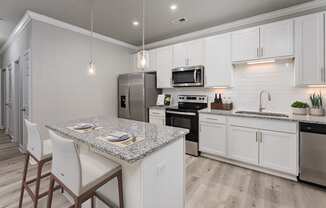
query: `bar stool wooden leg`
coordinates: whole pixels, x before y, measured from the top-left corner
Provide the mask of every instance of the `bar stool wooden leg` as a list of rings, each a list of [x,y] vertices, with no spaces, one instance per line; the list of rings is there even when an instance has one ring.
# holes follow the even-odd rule
[[[39,195],[40,184],[42,171],[43,165],[44,163],[43,162],[39,162],[37,169],[36,187],[35,188],[35,199],[34,208],[37,208],[38,203]]]
[[[28,169],[28,165],[30,157],[29,153],[26,153],[25,158],[25,162],[22,182],[21,187],[21,191],[19,203],[19,208],[22,208],[22,205],[24,193],[26,180],[27,173]]]
[[[81,208],[81,200],[78,198],[76,198],[75,201],[75,207],[73,208]]]
[[[122,170],[120,170],[117,175],[118,183],[119,199],[119,208],[124,208],[123,192],[123,183],[122,174]]]
[[[94,194],[91,198],[91,208],[95,208],[95,197]]]
[[[50,177],[50,183],[49,187],[48,196],[47,208],[51,208],[52,206],[52,202],[54,187],[55,181],[52,175]]]

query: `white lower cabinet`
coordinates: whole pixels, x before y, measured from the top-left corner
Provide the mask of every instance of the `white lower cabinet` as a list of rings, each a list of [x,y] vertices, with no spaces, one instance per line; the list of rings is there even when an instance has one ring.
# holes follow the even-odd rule
[[[149,122],[152,124],[154,124],[160,126],[164,126],[165,124],[165,119],[161,117],[150,116]]]
[[[220,156],[228,160],[243,163],[248,165],[252,165],[266,171],[276,171],[293,176],[297,176],[298,172],[298,137],[297,122],[291,122],[266,119],[249,118],[241,117],[231,117],[227,118],[224,116],[208,114],[206,115],[200,115],[200,121],[199,125],[200,129],[199,138],[199,148],[202,153],[218,157]]]
[[[262,167],[277,170],[288,173],[296,174],[297,170],[297,150],[298,152],[297,145],[297,138],[296,134],[284,133],[268,131],[261,131],[260,152],[260,164]]]
[[[150,109],[149,112],[149,123],[160,126],[165,126],[165,109]]]
[[[199,131],[200,129],[199,138],[200,136],[199,145],[199,150],[207,153],[222,156],[226,156],[226,148],[227,138],[226,125],[220,124],[210,123],[200,122],[199,126],[200,124]]]
[[[257,165],[258,165],[258,160],[259,156],[258,151],[259,145],[257,141],[257,131],[254,129],[239,127],[234,126],[230,126],[229,129],[229,138],[228,142],[229,148],[228,147],[229,157],[232,159],[252,164]]]

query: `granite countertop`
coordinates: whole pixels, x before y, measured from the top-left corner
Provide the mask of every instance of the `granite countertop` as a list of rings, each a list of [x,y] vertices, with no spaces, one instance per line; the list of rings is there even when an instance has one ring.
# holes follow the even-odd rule
[[[277,120],[289,121],[298,122],[315,123],[320,124],[326,124],[326,116],[314,116],[306,115],[308,116],[300,115],[286,114],[289,116],[287,117],[269,116],[263,115],[243,114],[236,113],[236,110],[230,111],[217,110],[206,108],[207,109],[200,110],[199,113],[213,114],[217,115],[232,116],[240,117],[259,118]]]
[[[111,117],[103,117],[101,118],[96,118],[84,119],[58,124],[52,124],[46,125],[46,127],[68,138],[74,139],[78,142],[86,143],[98,151],[108,154],[118,159],[120,159],[129,163],[133,163],[144,158],[149,154],[159,150],[168,144],[178,139],[180,139],[190,131],[186,129],[164,126],[158,126],[147,123]],[[98,138],[107,136],[114,131],[120,131],[127,132],[135,136],[144,138],[145,139],[125,147],[121,147]],[[75,125],[79,123],[93,123],[99,127],[104,127],[85,133],[79,133],[73,130],[67,128]]]

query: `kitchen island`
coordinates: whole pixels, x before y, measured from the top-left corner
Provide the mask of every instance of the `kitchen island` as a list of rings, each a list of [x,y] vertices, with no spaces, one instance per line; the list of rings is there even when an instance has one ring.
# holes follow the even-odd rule
[[[123,177],[124,199],[126,208],[164,208],[168,207],[179,208],[184,208],[185,192],[185,136],[189,131],[185,129],[162,126],[158,126],[147,123],[116,118],[92,118],[52,125],[47,125],[47,127],[55,132],[73,140],[80,145],[82,151],[93,151],[122,165]],[[115,131],[119,131],[126,132],[138,139],[127,146],[120,146],[104,139],[106,136]],[[118,205],[118,194],[117,181],[113,180],[99,189],[100,194],[112,202]],[[97,127],[93,130],[82,133],[69,128],[79,123],[93,123]],[[97,208],[107,207],[97,199]]]

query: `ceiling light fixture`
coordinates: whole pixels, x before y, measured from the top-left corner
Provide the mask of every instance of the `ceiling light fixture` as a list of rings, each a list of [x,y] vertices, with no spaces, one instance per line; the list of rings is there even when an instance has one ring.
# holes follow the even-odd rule
[[[90,58],[88,67],[88,71],[89,75],[94,75],[96,74],[96,70],[95,63],[93,59],[93,47],[94,31],[94,1],[91,1],[91,6],[90,19],[91,19],[90,23],[91,27],[90,42]]]
[[[178,5],[176,4],[171,4],[170,7],[171,12],[172,11],[176,11],[178,9]]]
[[[145,51],[145,0],[142,0],[142,50],[137,53],[137,68],[142,69],[149,68],[149,53],[146,49]]]
[[[264,60],[250,61],[247,62],[248,65],[262,64],[271,63],[275,63],[275,60],[273,59],[267,59],[269,60]]]
[[[132,22],[133,26],[139,26],[139,22],[138,21],[134,21]]]

